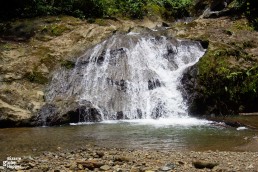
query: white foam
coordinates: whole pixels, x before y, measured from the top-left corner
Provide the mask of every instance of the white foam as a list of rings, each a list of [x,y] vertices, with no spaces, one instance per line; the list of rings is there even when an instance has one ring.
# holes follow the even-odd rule
[[[245,130],[249,128],[246,127],[238,127],[237,129],[238,131],[241,130]]]
[[[151,125],[157,127],[177,126],[197,126],[208,125],[212,123],[212,122],[207,120],[194,118],[192,117],[183,117],[179,118],[169,118],[151,119],[141,119],[123,120],[106,120],[99,123],[104,124],[112,124],[125,123],[129,123],[133,125]],[[96,124],[98,123],[88,122],[81,122],[79,123],[70,123],[70,125],[85,125]]]

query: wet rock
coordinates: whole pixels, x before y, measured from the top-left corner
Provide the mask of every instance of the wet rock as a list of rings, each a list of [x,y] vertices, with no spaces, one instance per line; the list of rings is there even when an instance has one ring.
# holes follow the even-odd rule
[[[123,47],[121,48],[110,50],[110,55],[113,56],[117,56],[117,55],[126,53],[126,51]]]
[[[160,103],[157,105],[156,106],[153,110],[151,116],[152,118],[157,119],[161,117],[162,117],[162,115],[164,111],[163,112],[163,107],[162,103]]]
[[[124,91],[125,92],[127,88],[127,82],[124,80],[123,79],[121,80],[116,81],[110,78],[106,78],[106,81],[108,85],[113,86],[115,85],[116,86],[118,91]]]
[[[32,120],[32,124],[36,126],[40,125],[41,126],[43,125],[48,126],[59,125],[69,123],[75,123],[80,121],[87,122],[98,122],[102,120],[102,117],[100,113],[99,109],[94,108],[94,106],[90,103],[92,102],[86,101],[78,102],[74,100],[68,100],[70,99],[62,101],[62,105],[56,104],[45,104],[39,111],[36,116],[34,116]]]
[[[122,111],[118,112],[117,111],[116,117],[117,115],[117,120],[121,120],[124,119],[124,115]]]
[[[76,67],[83,67],[88,65],[89,64],[89,60],[81,60],[76,63]]]
[[[103,51],[102,52],[97,58],[97,61],[96,61],[98,65],[102,65],[105,59],[106,51],[105,50]]]
[[[224,9],[228,6],[228,4],[232,2],[234,0],[212,0],[210,6],[211,11],[220,11]]]
[[[211,11],[221,11],[225,9],[232,1],[233,0],[196,0],[195,3],[194,8],[193,6],[192,12],[194,15],[199,16],[204,13],[205,10],[208,9]]]
[[[204,169],[205,168],[212,169],[216,166],[220,164],[216,163],[211,163],[207,162],[197,161],[198,162],[193,162],[194,167],[198,169]]]
[[[149,80],[148,83],[148,89],[151,90],[155,89],[156,88],[161,86],[161,84],[159,80],[157,79],[155,80]]]
[[[75,108],[75,111],[69,111],[69,115],[75,117],[79,116],[79,120],[75,122],[81,121],[90,122],[98,122],[102,120],[101,114],[100,113],[97,109],[82,105],[83,106],[79,106],[76,110]]]
[[[234,122],[229,121],[225,121],[225,124],[232,127],[236,127],[235,128],[243,126],[243,124],[240,124],[242,123],[235,121],[237,122],[232,121]]]
[[[113,66],[115,66],[118,62],[119,59],[122,58],[126,57],[126,49],[124,48],[120,48],[116,49],[110,50],[110,55],[109,64]]]
[[[115,85],[117,85],[117,89],[120,91],[126,91],[127,87],[127,85],[126,81],[122,79],[123,80],[118,81],[115,81]]]
[[[137,113],[138,119],[142,119],[142,113],[141,109],[137,109]]]
[[[211,11],[210,9],[206,9],[203,14],[202,17],[203,18],[217,18],[223,16],[229,15],[231,11],[227,10],[217,11]]]

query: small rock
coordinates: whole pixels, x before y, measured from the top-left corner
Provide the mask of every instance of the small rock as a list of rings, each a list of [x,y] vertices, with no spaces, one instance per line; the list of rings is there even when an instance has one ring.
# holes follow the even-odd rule
[[[186,164],[182,161],[179,161],[177,162],[181,165],[182,165]]]
[[[40,167],[40,171],[46,172],[49,171],[50,167],[48,165],[44,164],[43,163]]]
[[[124,162],[128,162],[130,160],[126,157],[120,156],[116,156],[115,158],[114,156],[114,161]]]
[[[106,171],[110,169],[110,166],[106,165],[104,165],[99,168],[103,171]]]
[[[136,167],[132,167],[130,171],[131,172],[140,172],[140,169]]]
[[[166,171],[168,171],[172,169],[166,166],[163,167],[159,170]]]
[[[99,151],[95,153],[101,158],[104,156],[104,152],[101,152]]]
[[[193,162],[194,167],[198,169],[204,169],[205,168],[212,169],[219,164],[217,163],[211,163],[198,161],[197,162]]]
[[[35,164],[33,163],[29,163],[29,165],[31,168],[35,167]]]
[[[251,164],[252,165],[250,165],[245,169],[251,169],[255,167]]]
[[[71,164],[69,167],[69,169],[73,171],[77,170],[77,165],[75,164]]]
[[[99,155],[96,154],[92,156],[95,158],[100,158]]]
[[[78,164],[78,168],[81,170],[85,169],[84,168],[82,164]]]
[[[104,164],[95,160],[90,160],[88,161],[83,161],[77,162],[77,165],[81,165],[80,164],[85,168],[89,168],[87,169],[93,170],[95,168],[99,168],[104,165]]]

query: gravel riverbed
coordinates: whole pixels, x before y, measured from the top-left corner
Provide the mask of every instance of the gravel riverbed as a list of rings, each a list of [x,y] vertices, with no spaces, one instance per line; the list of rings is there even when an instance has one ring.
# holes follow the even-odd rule
[[[23,157],[15,164],[21,168],[17,170],[13,170],[1,167],[3,169],[7,171],[34,172],[44,172],[48,171],[52,172],[93,171],[128,172],[152,172],[175,171],[188,171],[192,172],[197,171],[218,171],[223,172],[229,171],[258,172],[258,152],[228,152],[212,151],[200,152],[188,151],[186,152],[150,150],[132,149],[106,148],[98,147],[91,145],[87,145],[87,146],[73,150],[63,150],[58,147],[56,152],[45,152],[39,156],[33,157],[34,156]]]

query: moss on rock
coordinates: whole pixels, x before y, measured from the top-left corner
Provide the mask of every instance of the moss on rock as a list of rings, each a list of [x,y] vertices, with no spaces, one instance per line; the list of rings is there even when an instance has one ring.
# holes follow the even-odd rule
[[[75,62],[68,60],[64,60],[61,62],[61,66],[65,67],[67,69],[71,69],[75,67]]]
[[[40,84],[44,84],[48,83],[48,78],[41,73],[41,72],[34,71],[32,72],[26,73],[24,77],[25,78],[31,82],[34,83]]]
[[[198,115],[205,114],[226,115],[234,114],[238,114],[240,112],[252,112],[258,110],[256,103],[258,100],[258,94],[257,90],[258,86],[258,66],[256,65],[245,68],[239,64],[235,64],[231,62],[232,58],[238,60],[241,58],[244,59],[247,55],[245,52],[240,50],[235,47],[219,44],[215,44],[217,45],[213,45],[213,49],[208,49],[207,53],[203,57],[196,66],[199,73],[196,76],[196,80],[198,87],[192,92],[197,92],[198,96],[195,97],[193,102],[190,106],[190,111],[194,114]]]

